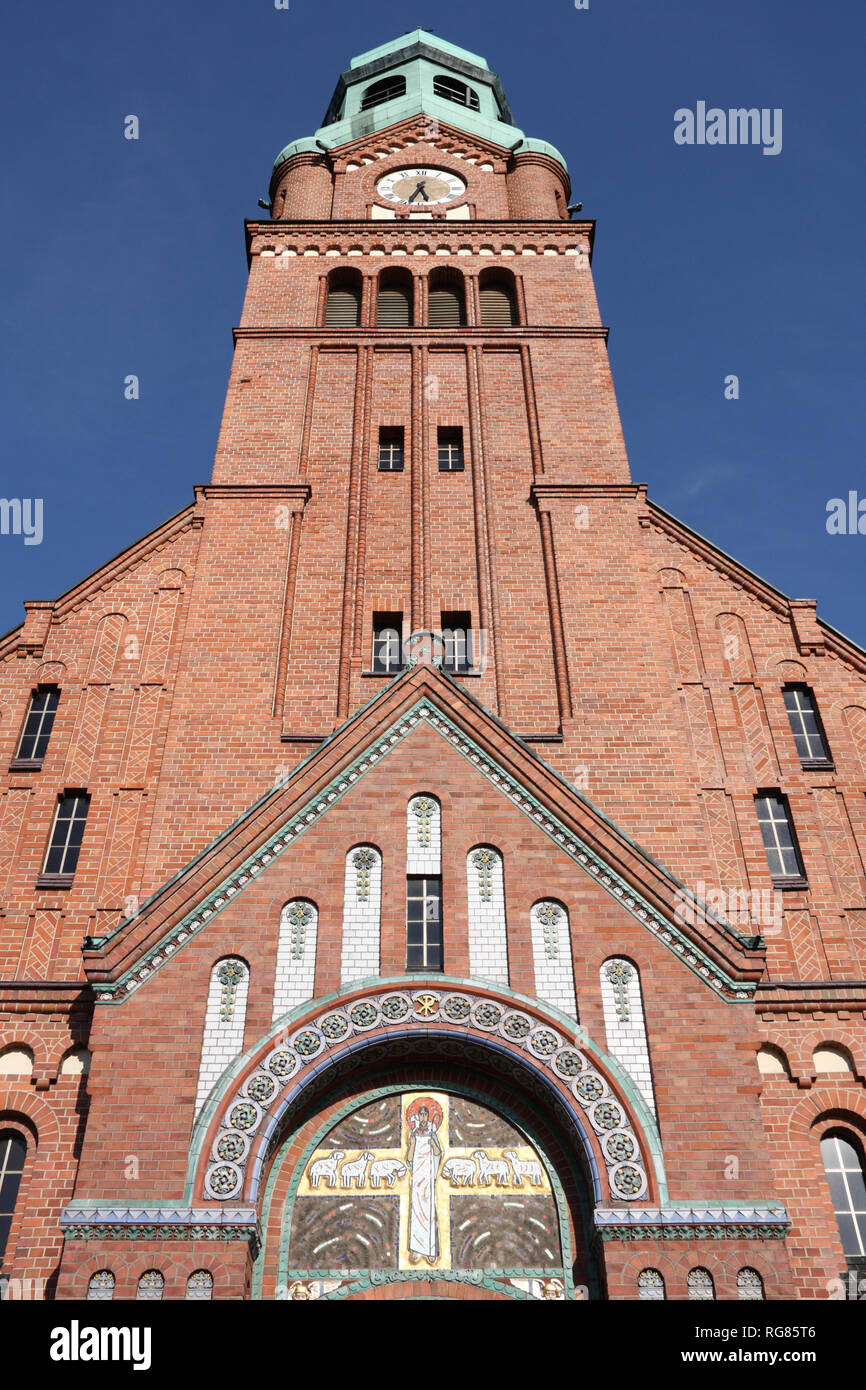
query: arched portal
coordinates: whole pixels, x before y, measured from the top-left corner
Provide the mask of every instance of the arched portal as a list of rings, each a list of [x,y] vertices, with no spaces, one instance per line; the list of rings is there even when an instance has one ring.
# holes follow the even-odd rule
[[[457,1280],[515,1297],[600,1297],[593,1255],[593,1209],[637,1201],[658,1201],[663,1185],[651,1116],[617,1065],[565,1020],[525,999],[458,981],[427,984],[416,978],[379,984],[292,1014],[235,1066],[208,1100],[195,1136],[190,1194],[197,1200],[253,1204],[264,1234],[255,1272],[253,1296],[307,1298],[354,1296],[373,1283]]]

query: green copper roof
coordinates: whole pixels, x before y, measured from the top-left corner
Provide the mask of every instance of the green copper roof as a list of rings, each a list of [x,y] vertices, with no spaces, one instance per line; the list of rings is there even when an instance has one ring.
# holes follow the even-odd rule
[[[312,136],[293,141],[282,150],[275,161],[274,169],[296,152],[333,149],[386,128],[415,115],[423,114],[504,148],[543,153],[567,167],[560,151],[545,141],[527,138],[514,122],[502,84],[483,57],[444,40],[419,28],[355,57],[339,79],[321,127]],[[434,78],[444,75],[457,78],[472,90],[478,110],[435,93]],[[370,86],[386,77],[403,77],[405,89],[387,100],[366,110],[361,105]]]

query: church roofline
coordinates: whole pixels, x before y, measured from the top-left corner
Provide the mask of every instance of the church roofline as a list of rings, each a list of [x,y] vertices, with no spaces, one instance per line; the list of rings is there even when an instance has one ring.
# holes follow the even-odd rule
[[[85,971],[101,1000],[122,1002],[221,910],[254,876],[295,843],[305,829],[322,815],[424,718],[474,763],[480,773],[525,814],[567,854],[667,946],[687,968],[723,999],[748,1002],[764,967],[761,937],[744,937],[698,902],[693,893],[564,779],[455,680],[432,667],[413,666],[392,681],[303,760],[280,786],[271,788],[139,907],[136,917],[122,922],[104,937],[84,939]],[[677,908],[684,903],[696,906],[697,924],[680,921]],[[242,844],[230,844],[247,825]]]

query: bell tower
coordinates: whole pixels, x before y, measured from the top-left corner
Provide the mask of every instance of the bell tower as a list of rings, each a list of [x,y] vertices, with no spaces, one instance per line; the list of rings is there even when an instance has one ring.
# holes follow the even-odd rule
[[[590,267],[594,223],[569,220],[569,176],[561,153],[517,127],[499,78],[479,56],[418,30],[354,58],[339,80],[320,129],[285,146],[275,161],[270,187],[272,220],[247,224],[250,274],[213,478],[214,485],[247,488],[259,504],[261,487],[287,490],[274,515],[290,530],[273,705],[286,743],[325,737],[406,662],[427,634],[447,669],[522,736],[562,742],[573,714],[553,512],[564,514],[569,543],[577,511],[573,488],[627,484],[628,472]]]

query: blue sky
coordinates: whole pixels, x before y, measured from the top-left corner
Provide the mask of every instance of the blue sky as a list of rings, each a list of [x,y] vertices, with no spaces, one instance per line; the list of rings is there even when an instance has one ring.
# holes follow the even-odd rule
[[[855,490],[865,500],[866,296],[862,138],[866,117],[862,64],[866,19],[856,0],[697,3],[693,0],[593,0],[580,12],[571,0],[398,3],[296,0],[279,12],[270,0],[66,4],[11,7],[5,17],[0,99],[4,132],[0,391],[4,431],[0,496],[44,498],[44,539],[38,546],[0,535],[0,632],[22,620],[24,599],[53,597],[192,499],[192,486],[210,475],[246,270],[242,219],[256,216],[276,151],[319,126],[338,74],[353,55],[420,25],[483,55],[500,74],[519,126],[563,151],[585,214],[598,219],[594,270],[633,475],[666,508],[793,597],[817,597],[823,619],[865,644],[866,536],[826,534],[827,501]],[[782,108],[783,151],[773,158],[757,147],[677,146],[673,140],[675,110],[707,106]],[[141,378],[140,401],[123,400],[126,374]],[[123,139],[123,118],[139,115],[141,140]],[[740,400],[724,400],[724,377],[739,376]]]

